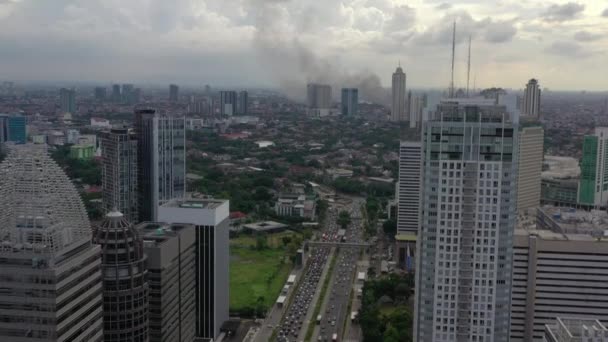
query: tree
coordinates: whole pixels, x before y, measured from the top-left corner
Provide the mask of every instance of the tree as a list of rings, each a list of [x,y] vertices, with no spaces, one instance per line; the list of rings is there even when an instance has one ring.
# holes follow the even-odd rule
[[[267,237],[264,235],[261,234],[256,237],[256,249],[259,250],[263,250],[268,248]]]
[[[293,239],[289,236],[286,236],[282,237],[282,242],[284,246],[287,246],[292,240]]]
[[[408,300],[411,294],[411,290],[408,285],[404,282],[400,282],[395,288],[395,295],[396,299],[404,302]]]
[[[351,220],[350,213],[346,211],[342,210],[339,214],[336,222],[342,229],[346,229],[347,227],[351,222]]]
[[[383,230],[387,235],[391,237],[391,238],[395,236],[397,229],[397,223],[396,219],[389,219],[383,223]]]

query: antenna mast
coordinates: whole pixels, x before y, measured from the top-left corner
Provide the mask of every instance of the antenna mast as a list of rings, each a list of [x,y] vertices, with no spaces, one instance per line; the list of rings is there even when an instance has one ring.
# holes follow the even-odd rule
[[[455,54],[455,44],[456,26],[456,22],[454,19],[453,28],[453,33],[452,50],[452,54],[451,75],[451,80],[449,93],[449,97],[452,98],[454,97],[454,74]]]
[[[469,89],[470,79],[471,61],[471,34],[469,37],[468,57],[467,79],[467,90],[466,92],[468,98],[469,96]]]

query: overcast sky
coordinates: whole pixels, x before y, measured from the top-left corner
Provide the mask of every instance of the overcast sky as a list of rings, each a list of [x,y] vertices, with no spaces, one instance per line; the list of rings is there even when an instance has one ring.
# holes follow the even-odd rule
[[[108,82],[161,83],[226,86],[264,86],[279,87],[289,83],[312,81],[331,74],[343,79],[376,74],[383,86],[390,87],[390,78],[399,60],[407,75],[409,87],[446,87],[449,81],[452,21],[457,21],[456,85],[463,86],[466,82],[466,60],[468,35],[473,38],[471,84],[474,78],[478,87],[498,86],[520,88],[532,77],[540,79],[541,86],[556,89],[608,90],[608,0],[562,1],[549,2],[537,0],[220,0],[0,0],[0,80],[75,80]]]

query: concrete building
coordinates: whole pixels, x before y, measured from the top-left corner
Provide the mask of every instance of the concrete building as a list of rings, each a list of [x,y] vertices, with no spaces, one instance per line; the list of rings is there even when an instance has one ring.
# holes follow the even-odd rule
[[[509,340],[510,300],[513,235],[516,216],[517,144],[517,128],[510,121],[505,107],[468,99],[451,99],[441,103],[432,119],[423,125],[424,189],[422,223],[417,239],[419,245],[417,250],[414,338],[417,342],[446,341],[489,341],[500,342]]]
[[[60,108],[62,113],[68,113],[75,114],[76,112],[76,108],[75,95],[76,93],[74,89],[61,88],[60,91]]]
[[[545,327],[545,334],[542,342],[608,342],[608,330],[605,325],[595,319],[565,318],[557,317],[555,324],[547,325]]]
[[[237,114],[237,91],[220,91],[220,114],[230,116]]]
[[[275,213],[279,216],[293,216],[305,218],[309,220],[315,220],[316,216],[315,212],[316,208],[315,200],[306,198],[306,196],[301,194],[282,194],[277,200],[274,207]]]
[[[341,111],[342,115],[347,116],[356,116],[358,113],[358,88],[342,88],[341,101]]]
[[[424,109],[424,100],[422,96],[414,95],[408,97],[408,103],[409,113],[408,117],[410,125],[409,124],[410,128],[421,127],[423,119]]]
[[[240,91],[239,94],[238,98],[237,113],[241,115],[248,115],[249,111],[248,110],[248,101],[249,103],[248,96],[248,92],[246,91]]]
[[[307,102],[308,112],[310,116],[314,116],[316,117],[329,115],[332,102],[332,90],[330,85],[324,84],[311,83],[307,85]]]
[[[103,208],[106,213],[116,210],[122,213],[129,222],[135,223],[139,222],[138,204],[137,143],[135,134],[126,129],[112,129],[111,131],[102,133],[101,138]]]
[[[591,212],[547,206],[538,209],[530,210],[528,214],[520,217],[514,239],[513,283],[511,309],[511,341],[542,341],[546,324],[553,324],[558,317],[595,318],[608,323],[608,258],[608,239],[604,237],[604,232],[608,227],[608,213],[596,211]]]
[[[581,173],[578,200],[579,203],[599,207],[606,207],[608,200],[608,127],[596,127],[594,135],[588,135],[584,137],[583,144],[583,154],[581,162]]]
[[[519,132],[519,158],[517,186],[517,207],[518,211],[534,208],[540,206],[541,190],[541,176],[543,160],[543,155],[544,131],[542,126],[523,127]]]
[[[159,217],[162,222],[194,224],[195,228],[196,250],[196,337],[215,339],[220,333],[220,327],[229,317],[229,202],[225,200],[199,199],[171,200],[159,207]]]
[[[12,142],[20,144],[23,144],[27,142],[27,122],[26,117],[20,114],[0,114],[0,143],[5,142]]]
[[[173,84],[172,83],[169,87],[169,101],[172,102],[178,102],[179,98],[179,88],[177,85]]]
[[[94,92],[94,96],[97,101],[101,101],[102,102],[106,100],[106,87],[95,87]]]
[[[538,119],[540,116],[540,111],[541,91],[539,83],[536,79],[530,79],[526,86],[524,93],[523,100],[521,107],[521,112],[524,117],[530,117]]]
[[[185,121],[184,117],[177,117],[166,115],[161,115],[150,109],[144,109],[135,111],[135,132],[137,139],[137,147],[139,210],[140,221],[158,221],[158,206],[170,200],[184,197],[186,189],[186,164]]]
[[[545,156],[543,170],[541,174],[541,203],[559,206],[577,206],[577,202],[578,188],[580,176],[580,168],[578,160],[570,157],[552,156]]]
[[[104,342],[121,342],[125,341],[148,342],[148,289],[146,263],[142,239],[131,223],[125,220],[121,212],[113,211],[108,213],[99,226],[95,227],[93,235],[93,242],[101,247],[102,253]]]
[[[399,180],[396,185],[396,210],[397,226],[395,259],[399,267],[404,268],[410,271],[414,269],[415,262],[414,258],[416,251],[416,237],[420,229],[422,209],[422,173],[423,167],[422,144],[419,140],[417,141],[401,141],[400,145],[399,162]],[[413,137],[420,137],[418,134]]]
[[[196,256],[195,233],[195,226],[188,224],[170,224],[154,222],[145,222],[140,224],[136,228],[143,240],[145,254],[147,255],[147,266],[149,290],[149,334],[150,342],[172,341],[179,342],[189,342],[194,341],[196,312],[195,308],[196,274],[195,260]]]
[[[79,194],[64,172],[47,153],[45,145],[12,145],[8,155],[0,165],[0,280],[1,284],[0,301],[0,341],[15,342],[56,341],[103,341],[103,330],[102,281],[100,247],[91,243],[91,226],[83,203]]]
[[[121,88],[119,84],[113,84],[112,87],[112,101],[116,103],[120,103],[121,99]]]
[[[392,100],[391,121],[403,121],[407,120],[406,116],[407,112],[406,89],[406,75],[400,65],[392,75]]]

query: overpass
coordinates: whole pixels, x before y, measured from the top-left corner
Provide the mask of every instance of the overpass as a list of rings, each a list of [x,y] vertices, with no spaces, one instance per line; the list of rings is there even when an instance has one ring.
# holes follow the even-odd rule
[[[313,241],[306,241],[307,246],[324,246],[339,247],[352,248],[365,247],[369,247],[373,245],[369,243],[365,243],[343,242],[333,242]]]

